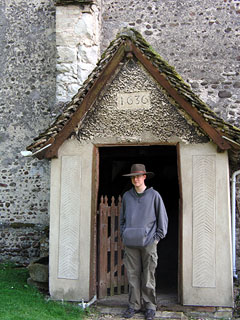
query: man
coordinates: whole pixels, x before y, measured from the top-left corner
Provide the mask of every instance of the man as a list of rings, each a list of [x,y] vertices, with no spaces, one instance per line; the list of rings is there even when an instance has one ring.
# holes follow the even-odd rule
[[[144,164],[133,164],[130,173],[123,176],[131,177],[133,188],[123,194],[120,220],[121,234],[125,248],[124,264],[127,271],[129,286],[129,302],[127,310],[122,314],[126,318],[131,318],[144,307],[145,309],[145,319],[150,320],[154,319],[156,308],[155,275],[155,271],[157,264],[157,243],[166,236],[168,224],[168,219],[165,207],[162,199],[159,193],[152,188],[147,188],[145,184],[145,179],[153,177],[154,173],[146,171]]]

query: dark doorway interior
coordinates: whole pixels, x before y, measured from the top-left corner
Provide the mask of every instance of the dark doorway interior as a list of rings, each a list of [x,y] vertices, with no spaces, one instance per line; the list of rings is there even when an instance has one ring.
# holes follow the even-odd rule
[[[130,172],[130,168],[133,163],[145,163],[147,171],[152,171],[156,174],[154,178],[146,181],[146,184],[155,188],[161,195],[164,201],[167,211],[169,219],[169,227],[167,236],[158,245],[158,267],[156,272],[157,292],[163,293],[177,290],[178,274],[178,233],[179,193],[177,165],[177,151],[175,146],[131,146],[127,147],[103,147],[99,148],[99,197],[106,194],[110,199],[113,195],[116,199],[120,195],[122,196],[124,192],[131,188],[131,183],[130,178],[122,177],[122,175]]]

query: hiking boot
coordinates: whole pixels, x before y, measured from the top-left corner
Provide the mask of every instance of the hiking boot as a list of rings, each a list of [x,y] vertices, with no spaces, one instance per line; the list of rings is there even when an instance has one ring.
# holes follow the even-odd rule
[[[139,312],[139,310],[136,310],[130,307],[128,307],[123,314],[123,317],[128,319],[133,317],[135,314]]]
[[[145,319],[148,320],[153,320],[155,316],[155,310],[149,309],[147,309],[145,313]]]

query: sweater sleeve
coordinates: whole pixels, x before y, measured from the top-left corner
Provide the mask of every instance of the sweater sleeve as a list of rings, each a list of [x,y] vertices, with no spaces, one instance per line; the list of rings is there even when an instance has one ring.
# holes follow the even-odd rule
[[[168,218],[165,206],[163,201],[159,193],[155,200],[155,206],[157,222],[157,226],[156,233],[154,237],[154,239],[158,241],[166,236],[168,228]]]

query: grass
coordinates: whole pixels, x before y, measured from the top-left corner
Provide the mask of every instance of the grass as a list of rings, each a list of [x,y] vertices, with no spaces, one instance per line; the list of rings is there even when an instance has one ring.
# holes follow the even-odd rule
[[[26,268],[17,268],[9,264],[0,264],[0,319],[3,320],[72,320],[79,320],[84,318],[87,314],[87,312],[82,310],[76,304],[56,302],[56,301],[47,300],[44,295],[37,290],[37,289],[27,285],[28,272]]]

